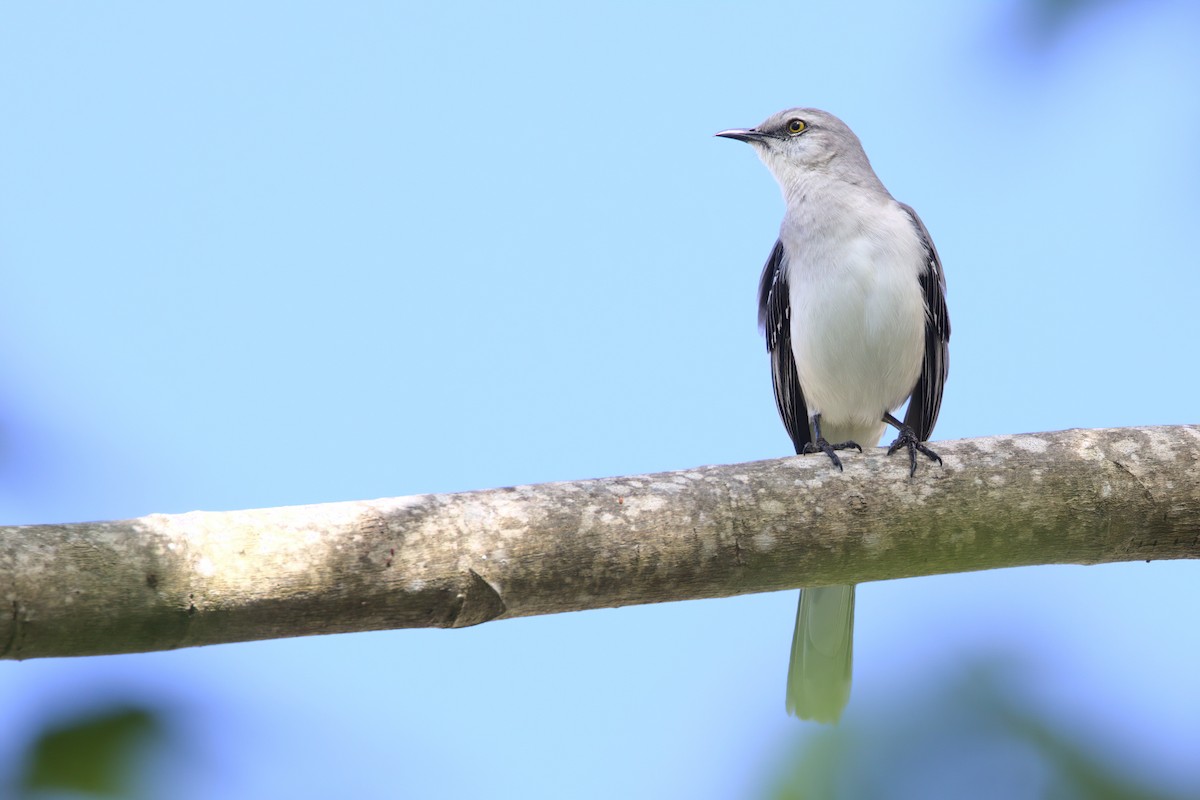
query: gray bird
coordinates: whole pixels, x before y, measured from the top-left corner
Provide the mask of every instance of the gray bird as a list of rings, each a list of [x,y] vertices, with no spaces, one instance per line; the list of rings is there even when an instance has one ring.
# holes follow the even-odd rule
[[[908,450],[910,477],[916,472],[918,452],[940,463],[941,458],[924,444],[934,429],[948,372],[949,323],[941,262],[928,232],[913,208],[896,201],[876,176],[857,136],[839,118],[817,109],[797,108],[777,113],[755,128],[726,130],[715,135],[750,143],[779,183],[787,207],[780,233],[763,270],[759,288],[759,323],[765,334],[778,410],[798,454],[824,452],[840,471],[843,467],[836,451],[875,446],[888,424],[900,432],[887,451]],[[854,601],[854,586],[831,586],[802,589],[789,667],[786,701],[788,711],[804,719],[834,723],[848,701],[851,677]],[[903,423],[891,413],[909,400]]]

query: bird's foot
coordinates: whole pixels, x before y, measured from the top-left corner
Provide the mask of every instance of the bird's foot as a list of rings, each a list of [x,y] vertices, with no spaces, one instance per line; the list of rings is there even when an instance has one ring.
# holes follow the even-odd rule
[[[891,455],[902,447],[907,447],[910,463],[910,478],[915,475],[917,464],[916,454],[919,452],[941,465],[942,461],[940,456],[920,441],[912,428],[903,424],[897,437],[888,448],[887,454]]]
[[[835,466],[841,471],[843,470],[842,464],[835,451],[839,450],[856,449],[862,453],[862,447],[853,441],[848,441],[832,444],[822,437],[818,437],[814,442],[809,442],[804,445],[802,453],[807,454],[822,452],[829,456]]]

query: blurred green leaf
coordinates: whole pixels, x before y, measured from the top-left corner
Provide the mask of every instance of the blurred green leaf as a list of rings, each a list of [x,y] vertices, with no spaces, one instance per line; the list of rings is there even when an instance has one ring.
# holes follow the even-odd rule
[[[47,728],[31,746],[21,784],[22,796],[33,797],[42,792],[72,792],[103,797],[131,797],[134,793],[138,774],[152,744],[162,738],[163,726],[158,713],[137,707],[109,709],[102,714]]]
[[[1035,797],[1059,800],[1183,800],[1200,796],[1200,785],[1178,794],[1152,783],[1150,770],[1133,763],[1130,752],[1104,754],[1088,733],[1052,719],[1020,690],[1024,670],[1007,658],[981,660],[956,677],[941,681],[934,690],[915,694],[867,719],[852,717],[837,728],[810,728],[766,796],[776,800],[850,800],[887,797],[892,800],[943,797],[970,797],[977,800]]]

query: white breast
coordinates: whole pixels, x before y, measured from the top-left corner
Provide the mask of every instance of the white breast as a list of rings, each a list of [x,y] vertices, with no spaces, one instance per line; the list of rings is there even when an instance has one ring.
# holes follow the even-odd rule
[[[905,211],[890,198],[854,197],[849,205],[835,210],[823,208],[816,221],[795,208],[781,234],[788,257],[787,274],[790,290],[792,341],[800,382],[810,415],[821,413],[822,433],[830,441],[853,440],[865,447],[876,446],[884,428],[882,415],[899,407],[910,395],[919,376],[923,355],[926,309],[918,278],[927,259],[915,226]]]

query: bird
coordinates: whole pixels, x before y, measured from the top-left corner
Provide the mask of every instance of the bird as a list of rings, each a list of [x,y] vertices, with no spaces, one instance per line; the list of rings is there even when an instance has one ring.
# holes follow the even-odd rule
[[[948,371],[949,322],[943,266],[927,228],[912,208],[895,200],[876,175],[857,135],[835,115],[815,108],[793,108],[776,113],[754,128],[721,130],[716,136],[750,143],[779,185],[787,208],[778,235],[762,272],[758,292],[758,323],[765,336],[777,409],[798,454],[824,453],[839,471],[845,469],[838,453],[877,445],[888,424],[899,433],[886,452],[907,451],[909,480],[916,474],[919,454],[940,464],[942,459],[926,444],[937,421]],[[837,723],[848,702],[851,685],[855,588],[851,585],[804,587],[800,595],[787,680],[786,709],[796,717],[826,723]],[[892,414],[907,401],[903,422]]]

